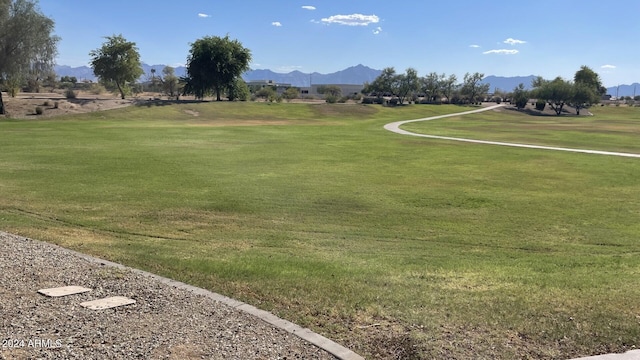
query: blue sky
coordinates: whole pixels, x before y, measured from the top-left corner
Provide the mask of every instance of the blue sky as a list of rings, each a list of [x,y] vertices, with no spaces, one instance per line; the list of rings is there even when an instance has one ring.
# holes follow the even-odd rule
[[[399,2],[376,0],[310,0],[252,0],[238,1],[198,0],[169,1],[159,0],[40,0],[41,11],[56,22],[56,32],[61,38],[57,63],[61,65],[80,66],[88,64],[90,51],[99,47],[107,35],[120,34],[137,44],[143,63],[176,65],[185,64],[191,43],[204,36],[228,36],[239,41],[253,53],[252,68],[286,72],[293,71],[329,73],[359,64],[378,69],[391,66],[400,72],[411,66],[422,75],[432,72],[456,74],[460,80],[465,72],[480,72],[486,75],[509,76],[540,75],[549,79],[560,76],[570,79],[582,64],[598,72],[605,86],[640,82],[640,0],[600,1],[584,0],[492,1],[452,1],[410,0]]]

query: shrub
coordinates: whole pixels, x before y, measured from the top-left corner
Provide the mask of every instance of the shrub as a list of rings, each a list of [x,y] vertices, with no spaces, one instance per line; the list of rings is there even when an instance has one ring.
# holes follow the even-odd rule
[[[50,100],[49,102],[48,100],[44,102],[43,105],[44,106],[48,106],[46,107],[51,106]]]
[[[349,97],[345,96],[341,97],[338,101],[338,103],[346,103],[349,99]]]
[[[332,104],[336,103],[338,101],[338,97],[334,95],[326,95],[325,98],[326,102]]]
[[[535,105],[536,110],[541,111],[543,111],[544,110],[546,106],[546,102],[541,100],[540,100],[536,102]]]
[[[375,100],[375,98],[369,97],[365,97],[363,98],[362,99],[362,104],[374,104]]]
[[[90,92],[95,95],[99,95],[107,91],[104,85],[97,83],[93,83],[90,88]]]
[[[56,101],[54,103],[54,109],[58,109],[59,107],[59,103],[60,102]]]
[[[65,92],[65,97],[68,99],[74,99],[78,96],[77,95],[74,90],[69,88]]]
[[[37,106],[35,109],[36,114],[38,115],[42,115],[44,111],[44,108],[40,106]]]

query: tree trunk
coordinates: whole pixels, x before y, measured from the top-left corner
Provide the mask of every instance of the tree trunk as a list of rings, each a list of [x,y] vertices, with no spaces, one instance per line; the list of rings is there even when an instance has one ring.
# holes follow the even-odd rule
[[[4,115],[6,113],[5,111],[2,95],[1,90],[0,93],[0,115]]]
[[[116,84],[119,91],[121,95],[121,99],[125,99],[125,94],[119,82],[117,81],[116,80]]]
[[[221,92],[219,88],[216,88],[216,101],[221,101]]]

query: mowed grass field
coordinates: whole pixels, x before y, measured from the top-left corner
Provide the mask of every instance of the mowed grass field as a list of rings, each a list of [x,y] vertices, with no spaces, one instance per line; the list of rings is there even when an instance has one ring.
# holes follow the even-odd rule
[[[225,102],[136,107],[62,118],[0,121],[0,229],[39,239],[196,285],[245,301],[318,332],[369,358],[566,358],[633,349],[640,343],[640,159],[468,144],[403,136],[383,130],[384,123],[468,110],[462,107],[417,105],[394,108],[361,105],[233,103]],[[640,108],[593,108],[594,117],[536,117],[507,109],[404,126],[409,130],[450,136],[640,153]]]

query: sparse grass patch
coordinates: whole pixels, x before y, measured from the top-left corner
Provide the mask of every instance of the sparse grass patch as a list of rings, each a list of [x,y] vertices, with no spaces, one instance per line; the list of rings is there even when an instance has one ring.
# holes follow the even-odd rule
[[[233,103],[223,102],[137,107],[49,120],[0,122],[0,229],[45,240],[216,291],[243,300],[326,335],[370,358],[567,358],[612,351],[623,351],[639,345],[640,285],[639,268],[640,160],[466,144],[401,136],[383,130],[384,123],[466,110],[452,105],[388,107],[374,105]],[[504,112],[410,125],[429,133],[466,134],[476,137],[495,136],[512,142],[528,138],[556,145],[588,144],[603,133],[613,137],[607,144],[633,149],[626,133],[636,130],[637,108],[601,108],[592,119],[566,118],[520,117]],[[569,127],[576,136],[555,136],[559,128]],[[198,111],[198,118],[183,110]],[[602,131],[588,131],[600,125]]]

